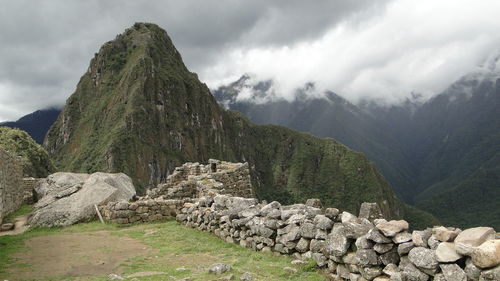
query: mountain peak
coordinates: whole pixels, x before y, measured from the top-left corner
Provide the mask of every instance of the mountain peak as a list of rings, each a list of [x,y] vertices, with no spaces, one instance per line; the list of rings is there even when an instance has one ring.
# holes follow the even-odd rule
[[[135,23],[132,27],[128,28],[114,39],[105,43],[91,61],[88,71],[97,86],[103,75],[110,74],[114,76],[122,71],[133,72],[134,68],[139,66],[150,74],[153,74],[156,68],[160,65],[175,69],[175,71],[188,72],[180,54],[176,49],[166,31],[155,24],[147,23]]]

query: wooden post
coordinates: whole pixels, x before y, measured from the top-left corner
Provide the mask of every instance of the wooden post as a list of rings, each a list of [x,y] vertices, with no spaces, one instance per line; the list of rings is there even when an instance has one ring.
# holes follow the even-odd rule
[[[94,204],[95,209],[98,216],[102,224],[106,224],[105,223],[101,214],[97,206],[97,205]]]

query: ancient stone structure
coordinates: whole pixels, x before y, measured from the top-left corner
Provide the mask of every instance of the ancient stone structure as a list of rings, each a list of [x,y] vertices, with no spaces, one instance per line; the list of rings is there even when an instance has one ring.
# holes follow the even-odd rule
[[[25,194],[25,190],[22,178],[23,176],[23,171],[20,158],[11,154],[0,148],[0,223],[2,223],[4,217],[10,213],[18,209],[22,205]]]
[[[104,218],[109,221],[119,224],[126,224],[140,222],[149,222],[163,220],[171,218],[175,218],[178,210],[187,202],[195,200],[186,199],[184,200],[155,198],[157,199],[142,199],[135,202],[111,202],[99,208]]]
[[[146,197],[134,202],[109,203],[101,208],[107,219],[120,223],[157,220],[175,215],[178,222],[202,231],[209,231],[229,243],[234,243],[259,251],[276,252],[302,259],[314,259],[318,267],[324,268],[330,272],[327,279],[359,281],[371,280],[414,281],[438,280],[443,281],[463,281],[472,280],[485,281],[500,280],[500,240],[495,238],[495,229],[488,227],[471,228],[463,231],[457,228],[438,226],[422,230],[409,231],[409,224],[403,220],[386,221],[382,218],[380,208],[375,203],[362,203],[359,217],[333,208],[323,208],[319,199],[310,199],[304,204],[284,206],[277,202],[265,203],[251,197],[233,196],[229,191],[239,194],[250,194],[247,190],[249,181],[243,180],[248,173],[241,169],[249,169],[243,164],[218,163],[214,165],[200,165],[196,163],[189,163],[177,169],[166,184],[160,186]],[[223,176],[215,176],[221,167],[240,167],[235,169],[227,168]],[[236,171],[238,175],[232,175],[230,171]],[[242,183],[241,189],[237,184]]]
[[[158,185],[156,189],[151,190],[147,196],[153,198],[159,197],[171,199],[198,198],[206,195],[215,194],[230,194],[234,196],[247,197],[254,197],[254,193],[252,188],[248,163],[233,163],[210,159],[208,165],[204,165],[197,163],[186,163],[182,166],[176,167],[174,171],[167,179],[166,183]]]
[[[246,197],[251,197],[254,195],[249,175],[248,163],[232,163],[211,159],[208,165],[204,165],[197,163],[186,163],[182,166],[176,168],[174,172],[167,179],[166,183],[158,185],[158,187],[148,192],[148,195],[134,202],[111,202],[99,208],[105,219],[120,224],[125,224],[139,222],[148,222],[171,218],[175,218],[177,211],[181,209],[184,203],[194,202],[198,198],[205,196],[212,196],[218,194],[228,194]]]

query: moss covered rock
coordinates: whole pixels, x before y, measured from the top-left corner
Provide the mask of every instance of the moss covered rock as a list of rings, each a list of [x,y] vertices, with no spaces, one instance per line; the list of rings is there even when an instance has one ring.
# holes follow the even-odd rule
[[[14,129],[6,127],[0,127],[0,147],[15,155],[18,155],[22,157],[23,172],[24,172],[25,176],[36,177],[41,178],[46,176],[55,170],[53,164],[44,148],[38,144],[24,131],[18,129]]]

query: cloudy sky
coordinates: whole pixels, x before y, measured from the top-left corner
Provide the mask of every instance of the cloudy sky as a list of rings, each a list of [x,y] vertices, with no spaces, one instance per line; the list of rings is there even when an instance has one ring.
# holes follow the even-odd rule
[[[12,120],[40,108],[63,105],[68,96],[73,92],[80,76],[86,71],[90,59],[103,43],[110,40],[137,21],[154,22],[167,30],[191,71],[199,73],[201,79],[213,88],[236,79],[244,73],[251,73],[255,79],[275,79],[276,91],[286,97],[296,88],[307,82],[315,82],[319,88],[332,90],[353,101],[363,98],[372,98],[391,103],[397,102],[412,92],[418,92],[428,97],[440,92],[449,84],[500,50],[500,1],[496,0],[319,0],[311,1],[289,0],[198,0],[129,0],[88,0],[84,1],[56,0],[0,0],[2,7],[0,11],[0,121]]]

